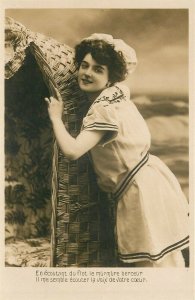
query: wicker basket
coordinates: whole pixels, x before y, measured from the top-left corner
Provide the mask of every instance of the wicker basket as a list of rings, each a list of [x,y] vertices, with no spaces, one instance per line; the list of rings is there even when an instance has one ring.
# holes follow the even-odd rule
[[[68,161],[61,152],[56,143],[54,143],[53,167],[52,190],[52,219],[51,258],[51,266],[62,267],[70,266],[91,267],[103,267],[115,265],[115,250],[113,234],[114,222],[113,206],[112,202],[108,200],[106,195],[100,192],[96,182],[96,178],[91,165],[87,154],[76,161]],[[82,120],[88,109],[88,104],[78,87],[76,77],[76,67],[74,63],[74,52],[70,47],[59,43],[38,33],[34,33],[28,30],[22,25],[16,22],[8,17],[7,22],[6,31],[7,35],[15,49],[14,57],[7,62],[5,68],[5,77],[8,79],[15,74],[23,63],[25,56],[25,49],[29,47],[35,58],[51,95],[55,96],[54,86],[58,89],[64,102],[64,109],[63,120],[65,125],[68,129],[72,136],[76,136],[80,130]]]

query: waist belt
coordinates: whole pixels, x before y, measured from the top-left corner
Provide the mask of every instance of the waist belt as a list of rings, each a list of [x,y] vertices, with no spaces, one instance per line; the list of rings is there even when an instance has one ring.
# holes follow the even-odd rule
[[[149,158],[149,152],[146,153],[146,154],[138,164],[131,170],[130,170],[124,178],[119,184],[119,185],[116,190],[112,195],[114,200],[117,200],[124,192],[133,178],[140,169],[141,168],[146,164]]]

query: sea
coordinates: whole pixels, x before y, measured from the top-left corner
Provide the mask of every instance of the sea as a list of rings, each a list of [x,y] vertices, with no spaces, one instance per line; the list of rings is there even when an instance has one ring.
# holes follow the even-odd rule
[[[162,159],[176,176],[180,184],[185,195],[189,200],[189,100],[188,96],[152,95],[132,95],[131,98],[146,121],[151,133],[151,153]]]

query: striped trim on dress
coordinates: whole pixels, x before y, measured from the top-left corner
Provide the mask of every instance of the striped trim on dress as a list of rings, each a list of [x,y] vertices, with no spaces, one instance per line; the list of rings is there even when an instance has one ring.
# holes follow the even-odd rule
[[[140,169],[140,168],[146,164],[149,158],[149,152],[147,152],[145,156],[142,159],[133,169],[129,171],[125,178],[124,178],[117,189],[113,194],[113,199],[116,200],[120,197],[121,197],[122,194],[126,189],[133,178]]]
[[[84,129],[94,129],[98,128],[96,129],[111,130],[116,130],[114,131],[118,130],[118,126],[116,125],[111,124],[107,123],[103,123],[95,122],[86,126],[84,126]]]
[[[187,236],[187,237],[181,240],[180,241],[169,246],[164,249],[159,253],[155,255],[149,254],[151,253],[144,252],[128,254],[124,254],[118,253],[120,259],[124,261],[127,260],[131,260],[133,261],[145,259],[149,259],[153,261],[156,261],[162,258],[167,254],[177,249],[181,248],[185,248],[185,247],[189,242],[189,236]]]

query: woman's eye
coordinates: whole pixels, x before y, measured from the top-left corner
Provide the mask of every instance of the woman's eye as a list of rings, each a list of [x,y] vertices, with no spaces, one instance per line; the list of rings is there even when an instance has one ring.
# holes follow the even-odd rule
[[[102,73],[104,71],[100,68],[95,68],[95,72],[98,73]]]
[[[83,69],[85,69],[89,66],[85,63],[81,63],[80,67]]]

